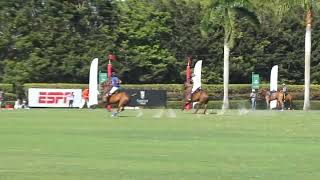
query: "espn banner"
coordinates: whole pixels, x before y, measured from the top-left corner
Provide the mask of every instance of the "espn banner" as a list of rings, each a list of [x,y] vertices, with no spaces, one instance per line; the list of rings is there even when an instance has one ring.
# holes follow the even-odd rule
[[[68,107],[69,105],[69,100],[68,96],[73,92],[74,94],[74,98],[73,107],[79,107],[81,103],[82,94],[82,90],[80,89],[51,89],[35,88],[31,88],[29,89],[28,90],[28,103],[29,107]]]

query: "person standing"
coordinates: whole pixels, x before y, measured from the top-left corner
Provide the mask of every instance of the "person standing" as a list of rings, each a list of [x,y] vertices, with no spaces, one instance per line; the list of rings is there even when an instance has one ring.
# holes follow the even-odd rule
[[[68,104],[69,108],[73,108],[74,99],[75,95],[74,97],[74,92],[70,92],[72,93],[68,95],[69,105]]]
[[[252,107],[252,110],[256,110],[256,101],[257,95],[254,88],[253,90],[252,88],[252,91],[250,95],[251,102],[252,104],[251,103]]]
[[[2,108],[2,104],[4,100],[4,92],[2,91],[0,91],[0,110]]]
[[[89,89],[87,88],[85,88],[82,93],[82,99],[81,106],[78,108],[82,109],[86,104],[89,109],[89,107],[88,103],[89,99]]]

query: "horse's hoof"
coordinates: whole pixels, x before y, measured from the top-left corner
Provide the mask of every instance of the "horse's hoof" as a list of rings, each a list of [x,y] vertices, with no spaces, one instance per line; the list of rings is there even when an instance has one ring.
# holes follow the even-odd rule
[[[111,117],[116,117],[117,113],[112,113]]]

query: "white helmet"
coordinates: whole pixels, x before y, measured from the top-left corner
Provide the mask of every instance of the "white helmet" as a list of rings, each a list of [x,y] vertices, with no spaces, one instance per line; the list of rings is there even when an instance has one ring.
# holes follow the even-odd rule
[[[252,89],[252,92],[255,92],[255,89]]]

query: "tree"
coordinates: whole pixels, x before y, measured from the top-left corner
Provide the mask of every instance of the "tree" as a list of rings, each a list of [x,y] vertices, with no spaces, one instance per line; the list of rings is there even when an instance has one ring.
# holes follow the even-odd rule
[[[150,0],[128,0],[119,3],[120,14],[120,23],[117,30],[119,37],[117,40],[117,46],[124,50],[118,52],[120,60],[115,63],[115,68],[123,79],[127,79],[126,83],[152,83],[175,82],[179,77],[179,73],[177,70],[177,63],[175,58],[161,43],[162,40],[170,36],[171,29],[167,27],[168,20],[170,19],[170,14],[167,12],[163,12],[159,10],[148,1]]]
[[[311,36],[313,17],[318,3],[317,0],[289,0],[285,1],[279,0],[273,1],[264,0],[272,3],[277,16],[283,17],[282,16],[288,15],[288,11],[294,9],[298,6],[302,7],[305,11],[305,23],[306,27],[305,40],[305,70],[304,75],[305,83],[304,104],[303,109],[305,110],[309,110],[310,108],[310,73],[311,51]]]
[[[207,14],[206,18],[203,21],[204,29],[208,29],[212,22],[218,23],[222,25],[224,30],[224,68],[223,79],[224,89],[223,104],[222,109],[229,109],[229,97],[228,93],[229,79],[229,66],[230,50],[235,46],[236,32],[237,32],[236,23],[240,18],[246,18],[255,25],[259,24],[258,16],[252,11],[253,7],[249,0],[210,0],[205,3]]]

